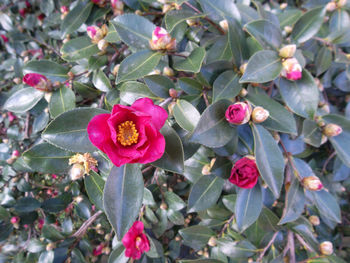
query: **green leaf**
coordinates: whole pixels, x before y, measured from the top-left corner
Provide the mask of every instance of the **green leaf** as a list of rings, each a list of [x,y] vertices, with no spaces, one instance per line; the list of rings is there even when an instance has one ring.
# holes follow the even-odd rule
[[[103,70],[100,69],[95,72],[94,71],[94,75],[92,81],[95,87],[99,90],[104,91],[102,92],[107,92],[112,89],[112,85],[111,85],[110,81],[106,75],[103,71]]]
[[[182,143],[180,138],[173,128],[168,124],[166,122],[160,132],[162,133],[165,138],[166,145],[165,146],[165,150],[163,156],[158,160],[151,164],[155,166],[171,172],[182,174],[184,173],[184,155]]]
[[[86,36],[82,36],[84,37],[79,37],[71,40],[64,44],[61,49],[62,57],[64,59],[67,61],[73,62],[84,58],[88,58],[100,52],[96,44],[92,43],[90,38]]]
[[[253,188],[249,189],[240,189],[238,193],[235,205],[235,215],[237,226],[240,232],[242,232],[246,229],[258,219],[262,209],[263,203],[263,198],[261,188],[258,182]]]
[[[326,14],[326,10],[325,6],[321,6],[323,7],[319,7],[312,9],[301,16],[296,23],[293,28],[293,31],[291,35],[292,39],[299,44],[305,42],[314,36],[318,32],[321,27],[323,23],[325,14]]]
[[[213,101],[215,102],[221,99],[232,99],[236,97],[239,93],[241,91],[242,87],[239,83],[239,77],[234,71],[230,70],[228,70],[219,75],[219,76],[215,81],[213,85]]]
[[[152,32],[155,30],[156,26],[147,19],[143,17],[133,14],[123,14],[125,15],[118,16],[111,22],[115,27],[118,34],[123,42],[132,47],[136,49],[145,49],[149,48],[149,42],[152,37]]]
[[[54,10],[55,9],[55,5],[53,0],[49,0],[45,1],[41,1],[40,4],[40,8],[41,12],[42,12],[47,16],[51,14]]]
[[[129,258],[125,256],[125,248],[122,244],[118,246],[114,249],[110,255],[108,261],[108,263],[127,263],[129,260]]]
[[[184,129],[187,131],[192,132],[198,123],[198,122],[200,118],[200,114],[196,108],[190,103],[184,100],[177,100],[176,104],[173,110],[173,114],[177,123]]]
[[[53,263],[54,261],[54,251],[46,251],[42,253],[41,252],[39,259],[38,258],[38,263]]]
[[[231,258],[243,258],[245,259],[255,254],[256,247],[249,242],[250,241],[244,240],[239,242],[235,241],[233,241],[229,238],[219,238],[217,241],[217,245],[222,253]]]
[[[74,92],[70,89],[66,87],[62,87],[52,93],[52,96],[50,100],[49,105],[50,114],[52,118],[55,118],[62,113],[67,112],[65,111],[71,110],[75,108],[75,96]]]
[[[26,87],[19,90],[12,94],[6,101],[3,107],[6,110],[17,113],[24,113],[28,111],[34,107],[42,98],[44,96],[44,92],[37,90],[34,88],[30,87]]]
[[[214,259],[198,259],[194,260],[179,260],[179,263],[222,263],[222,261]]]
[[[319,51],[316,58],[315,63],[317,70],[317,71],[316,75],[318,76],[325,72],[331,65],[332,63],[332,53],[327,46],[323,46]]]
[[[95,116],[99,114],[108,113],[107,111],[101,109],[95,108],[77,108],[63,113],[53,120],[47,127],[42,134],[42,138],[52,144],[56,146],[70,151],[77,152],[91,152],[96,151],[96,147],[91,143],[88,137],[87,126],[91,119]]]
[[[211,63],[217,61],[226,60],[230,61],[232,58],[232,53],[230,45],[230,41],[228,41],[228,37],[227,35],[217,38],[213,45],[207,52],[206,63]]]
[[[347,119],[341,116],[337,115],[325,115],[327,116],[323,116],[323,121],[324,120],[328,123],[333,123],[341,126],[343,130],[343,132],[339,135],[334,137],[330,137],[329,140],[332,144],[337,153],[337,156],[341,159],[343,163],[349,167],[350,167],[350,121]]]
[[[44,225],[42,229],[42,234],[45,238],[50,240],[54,242],[60,240],[64,239],[64,237],[57,229],[52,226],[48,225]]]
[[[313,78],[309,72],[305,70],[303,70],[301,79],[296,81],[290,81],[286,79],[281,77],[276,81],[284,101],[291,110],[295,113],[303,117],[312,119],[317,109],[319,100],[319,91],[317,86]]]
[[[174,88],[175,88],[175,86],[172,80],[171,80],[167,77],[160,75],[149,75],[144,78],[144,80],[147,85],[152,92],[156,95],[163,98],[168,98],[169,96],[169,89]]]
[[[243,33],[242,27],[237,21],[237,20],[232,19],[228,19],[228,39],[230,46],[231,52],[233,56],[233,60],[234,64],[238,67],[247,59],[249,58],[249,51],[247,48],[247,44],[244,32]]]
[[[195,48],[187,58],[178,58],[178,61],[175,62],[173,68],[179,71],[191,72],[198,73],[200,70],[206,54],[205,49],[201,47],[197,47],[199,48]]]
[[[136,99],[147,97],[153,99],[158,99],[158,97],[154,95],[146,85],[140,82],[133,81],[129,81],[124,83],[123,83],[120,89],[120,99],[128,104],[132,104]]]
[[[183,239],[184,243],[189,246],[195,249],[196,250],[198,250],[202,248],[206,245],[210,238],[210,237],[215,235],[215,234],[209,227],[200,225],[197,225],[185,228],[179,230],[179,233]]]
[[[71,152],[69,152],[56,147],[51,144],[43,142],[44,143],[37,144],[28,150],[23,154],[23,158],[25,162],[29,167],[35,171],[45,173],[62,173],[67,171],[69,167],[68,162],[69,158],[74,154]]]
[[[320,147],[322,140],[322,133],[319,126],[318,125],[315,121],[311,120],[305,119],[303,123],[303,127],[302,132],[304,142],[315,147]]]
[[[173,10],[171,11],[166,13],[165,18],[164,18],[167,31],[170,33],[174,30],[176,26],[180,24],[182,22],[190,19],[194,19],[202,17],[206,16],[204,15],[206,14],[195,13],[191,11],[187,10]]]
[[[24,65],[23,69],[23,73],[25,74],[30,73],[36,73],[41,74],[45,76],[52,81],[64,81],[68,79],[67,73],[69,72],[69,69],[55,62],[48,60],[32,60],[34,61],[30,61]]]
[[[19,199],[14,207],[14,208],[17,212],[24,213],[28,213],[34,211],[39,208],[40,208],[41,204],[39,201],[31,197],[25,197],[20,199]]]
[[[183,214],[181,212],[172,210],[173,209],[168,209],[167,212],[167,216],[168,218],[173,224],[178,225],[183,225],[185,220]]]
[[[66,17],[64,19],[61,25],[61,30],[64,37],[67,34],[73,33],[75,31],[86,21],[90,14],[93,4],[92,2],[83,2],[83,1],[79,3],[71,10],[70,10]]]
[[[299,218],[304,210],[305,198],[304,192],[302,187],[300,185],[299,181],[295,178],[292,182],[287,193],[286,198],[285,205],[281,219],[278,224],[280,225],[295,221]]]
[[[221,194],[224,182],[224,180],[218,176],[208,175],[204,175],[197,180],[194,184],[191,190],[188,202],[188,212],[190,213],[204,210],[209,208],[215,204],[219,198]]]
[[[276,198],[279,197],[284,178],[284,161],[283,156],[276,142],[270,133],[266,130],[260,125],[251,124],[254,140],[255,149],[254,150],[257,166],[259,170],[260,174]]]
[[[116,30],[116,26],[111,22],[109,23],[108,32],[104,39],[108,42],[111,43],[115,43],[121,41],[121,40]]]
[[[257,89],[250,89],[247,96],[245,98],[256,107],[256,106],[260,106],[269,111],[269,118],[260,124],[268,129],[269,129],[281,132],[288,133],[295,135],[297,134],[297,130],[296,123],[294,116],[280,104],[274,100],[264,93],[261,92]]]
[[[239,82],[242,83],[247,83],[251,82],[260,83],[264,83],[273,80],[278,77],[282,69],[281,59],[276,51],[263,50],[263,51],[259,51],[254,54],[249,60],[245,71],[242,77]]]
[[[65,209],[67,205],[63,199],[64,198],[57,197],[59,198],[53,198],[47,199],[43,202],[41,207],[45,212],[56,213],[57,213],[64,210]]]
[[[226,100],[219,100],[213,104],[208,107],[203,113],[196,127],[191,136],[190,141],[196,143],[202,144],[206,146],[215,148],[223,146],[231,140],[233,135],[232,130],[233,129],[225,119],[225,114],[226,110],[231,103],[230,101]]]
[[[235,194],[232,194],[228,195],[224,195],[222,199],[223,203],[227,209],[228,209],[233,213],[235,213],[235,206],[237,198],[237,195]]]
[[[175,211],[178,211],[182,209],[186,206],[186,204],[178,195],[173,192],[169,192],[169,191],[164,194],[165,201],[167,204],[169,209],[171,209]]]
[[[238,21],[242,20],[241,19],[240,13],[233,1],[229,0],[223,0],[212,2],[214,1],[208,0],[199,0],[199,2],[205,14],[209,14],[207,15],[212,19],[217,22],[219,22],[227,17],[233,18]]]
[[[120,65],[118,73],[117,82],[121,82],[129,80],[135,80],[143,77],[152,71],[158,64],[162,56],[161,53],[148,50],[144,50],[133,54],[124,59]]]
[[[108,64],[108,57],[106,56],[96,56],[98,57],[93,56],[91,57],[90,57],[88,61],[89,65],[89,70],[97,70],[103,67]]]
[[[273,49],[271,50],[277,49],[281,46],[282,42],[282,34],[280,28],[275,25],[267,20],[256,20],[249,23],[244,26],[244,29],[266,49]]]
[[[103,203],[103,191],[105,183],[105,182],[100,175],[93,171],[90,171],[90,175],[89,176],[85,176],[84,182],[86,191],[88,195],[90,200],[98,209],[103,210],[104,210]]]
[[[142,174],[138,164],[127,164],[120,167],[113,167],[109,176],[108,176],[104,190],[104,208],[109,221],[113,227],[119,240],[120,240],[130,228],[137,217],[142,204],[144,187]]]
[[[181,89],[190,95],[198,95],[202,93],[203,89],[201,84],[192,78],[183,77],[178,79],[178,83]]]

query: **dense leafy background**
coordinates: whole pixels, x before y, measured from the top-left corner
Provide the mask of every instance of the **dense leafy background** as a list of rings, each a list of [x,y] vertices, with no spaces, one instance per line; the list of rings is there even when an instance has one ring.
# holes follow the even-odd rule
[[[124,15],[114,16],[108,1],[103,7],[87,1],[44,0],[14,1],[2,0],[0,7],[0,33],[10,40],[0,42],[0,137],[0,262],[127,262],[121,240],[135,219],[143,220],[152,248],[139,262],[327,262],[337,263],[350,261],[349,195],[350,181],[350,72],[350,3],[331,12],[326,11],[327,0],[285,1],[284,6],[277,1],[223,0],[171,0],[167,1],[141,0],[124,0]],[[160,160],[147,165],[129,164],[118,169],[88,141],[86,125],[94,115],[110,111],[113,105],[119,103],[128,105],[142,97],[149,97],[169,111],[168,121],[161,131],[166,138],[166,152]],[[248,123],[234,128],[224,118],[226,108],[236,99],[248,101],[254,106],[262,106],[270,112],[270,117],[261,124]],[[246,154],[255,155],[261,177],[253,189],[239,189],[227,180],[234,162]],[[296,57],[303,68],[303,79],[293,82],[280,77],[282,65],[277,51],[285,44],[297,44]],[[98,170],[77,181],[70,180],[68,159],[77,152],[90,152],[98,161]],[[177,41],[177,52],[165,53],[150,50],[149,41],[156,26],[164,26]],[[21,78],[27,73],[41,73],[51,80],[55,90],[45,94],[22,83]],[[87,37],[86,26],[109,26],[105,39],[109,45],[104,53]],[[338,124],[343,128],[343,133],[323,143],[319,121]],[[310,175],[318,175],[326,189],[316,192],[305,190],[299,180]],[[318,245],[327,240],[333,243],[335,253],[330,256],[321,256]],[[308,219],[313,215],[320,217],[320,225],[313,225]],[[70,10],[62,21],[60,9],[65,4]],[[93,256],[93,252],[101,244],[104,248],[101,255]],[[20,223],[14,226],[9,219],[19,215]],[[21,153],[20,158],[10,158],[15,149]],[[226,19],[228,27],[225,31],[218,24]],[[243,77],[238,67],[247,62]],[[114,69],[119,63],[120,67],[117,76]],[[43,13],[44,20],[37,19]],[[167,74],[168,68],[175,74]]]

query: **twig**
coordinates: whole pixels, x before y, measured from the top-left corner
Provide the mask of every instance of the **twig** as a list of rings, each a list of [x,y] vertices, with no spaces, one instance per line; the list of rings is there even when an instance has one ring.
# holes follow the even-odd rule
[[[29,133],[30,119],[30,114],[28,111],[26,114],[25,130],[24,140],[25,139],[29,139],[30,135]]]
[[[61,57],[61,53],[58,51],[53,47],[52,46],[40,41],[40,40],[37,39],[28,34],[28,35],[30,38],[32,40],[36,42],[40,45],[42,45],[54,52],[54,53],[60,57]]]
[[[151,166],[149,166],[145,168],[141,171],[142,173],[143,174],[153,169],[155,167]]]
[[[97,107],[102,108],[103,107],[103,103],[106,95],[104,92],[101,97],[99,102],[99,106]]]
[[[307,250],[310,252],[315,252],[314,249],[309,246],[300,235],[296,234],[295,235],[298,240],[305,248]]]
[[[336,154],[336,153],[334,150],[333,153],[328,157],[323,166],[322,170],[322,174],[326,173],[327,172],[326,168],[327,170],[327,166],[328,164],[331,160]]]
[[[158,15],[164,15],[164,13],[159,11],[155,11],[153,12],[145,12],[141,13],[141,16],[146,16],[153,15],[157,16]]]
[[[292,161],[291,155],[287,150],[285,146],[282,141],[281,139],[279,142],[280,143],[287,158],[293,170],[293,174],[297,177],[299,181],[302,181],[302,179],[297,169],[294,164],[293,159]]]
[[[207,91],[205,88],[203,91],[203,96],[205,103],[207,107],[210,105],[208,99],[207,95]]]
[[[173,98],[172,97],[168,97],[168,98],[164,100],[164,101],[159,104],[160,108],[161,107],[165,106],[173,100]]]
[[[97,212],[84,222],[81,226],[75,233],[70,236],[72,237],[81,238],[85,233],[89,226],[104,212],[101,211],[99,211]]]
[[[288,244],[290,255],[290,263],[294,263],[296,262],[295,253],[295,251],[294,236],[293,232],[289,230],[288,233],[287,240],[288,238]]]
[[[259,262],[261,262],[266,252],[274,242],[277,236],[278,232],[275,232],[270,241],[267,245],[268,246],[265,246],[263,250],[259,256],[257,260]]]
[[[230,218],[225,224],[219,234],[219,236],[223,236],[222,235],[225,231],[229,225],[233,220],[235,216],[234,217],[234,213]]]

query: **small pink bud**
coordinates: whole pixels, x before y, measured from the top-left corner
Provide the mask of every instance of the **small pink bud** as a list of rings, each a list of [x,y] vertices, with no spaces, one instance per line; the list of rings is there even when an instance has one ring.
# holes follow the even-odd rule
[[[37,16],[37,17],[39,21],[43,21],[45,18],[45,14],[41,14]]]
[[[247,123],[250,119],[252,111],[251,107],[248,103],[242,102],[238,102],[233,104],[228,107],[225,113],[226,120],[230,123],[237,125],[241,125]]]
[[[20,156],[20,152],[17,150],[16,150],[12,152],[12,157],[14,158],[18,158]]]
[[[11,218],[10,221],[12,224],[16,224],[19,223],[20,219],[18,216],[15,216]]]
[[[62,14],[65,14],[69,12],[69,8],[66,6],[61,6],[60,10]]]
[[[93,43],[98,44],[99,41],[103,39],[105,34],[104,33],[102,29],[96,26],[90,26],[88,27],[87,28],[87,33],[90,38],[91,38]]]
[[[296,51],[296,45],[292,44],[291,45],[287,45],[280,49],[279,52],[279,56],[283,58],[289,58],[293,57]]]
[[[176,40],[171,38],[170,34],[163,28],[161,27],[156,27],[152,34],[152,40],[150,40],[150,46],[152,50],[165,50],[170,51],[175,50],[176,46]]]
[[[303,186],[308,190],[313,191],[318,191],[323,189],[323,185],[319,178],[316,176],[310,176],[302,179]]]
[[[103,251],[104,246],[105,245],[101,244],[99,245],[93,249],[93,254],[94,256],[98,256],[102,254],[102,249]]]
[[[8,117],[10,123],[14,121],[14,120],[18,118],[11,112],[9,112],[7,113]]]
[[[31,8],[31,5],[28,0],[26,0],[25,3],[25,4],[27,8]]]
[[[58,176],[55,174],[53,174],[51,175],[52,179],[57,179]]]
[[[319,249],[321,253],[322,254],[328,256],[332,254],[333,254],[333,245],[332,243],[328,241],[326,241],[322,242],[319,246]]]
[[[51,87],[51,84],[49,80],[43,75],[35,73],[27,73],[23,78],[23,82],[32,87],[33,87],[38,90],[43,91],[50,91]]]
[[[301,79],[302,75],[302,68],[297,59],[295,58],[288,58],[284,60],[282,64],[283,68],[281,74],[281,75],[289,80],[297,80]]]
[[[25,17],[27,12],[27,9],[25,8],[23,8],[19,10],[19,14],[23,17]]]
[[[259,107],[255,107],[252,113],[252,118],[253,122],[257,123],[261,123],[265,121],[269,116],[269,111],[267,110],[262,107],[258,106]]]
[[[4,42],[5,43],[6,43],[10,40],[3,34],[0,35],[2,39]]]
[[[332,137],[337,136],[342,133],[342,128],[338,125],[331,123],[325,126],[323,130],[323,134],[327,136],[328,137]]]

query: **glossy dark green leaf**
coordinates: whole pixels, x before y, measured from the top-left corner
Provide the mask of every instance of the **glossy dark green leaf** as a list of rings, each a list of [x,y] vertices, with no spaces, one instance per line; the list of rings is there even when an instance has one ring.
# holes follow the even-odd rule
[[[90,175],[89,176],[85,176],[84,182],[86,191],[88,195],[90,200],[98,209],[103,210],[104,210],[103,203],[103,191],[105,183],[105,182],[100,175],[93,171],[90,171]]]
[[[197,81],[191,78],[183,77],[184,78],[179,78],[178,83],[181,89],[187,93],[188,94],[193,95],[197,95],[202,93],[203,89],[201,84]]]
[[[183,239],[184,243],[189,246],[197,250],[201,249],[202,248],[206,245],[210,238],[210,237],[215,235],[215,234],[209,227],[198,225],[197,225],[185,228],[179,230],[179,233]]]
[[[28,213],[34,211],[39,208],[41,207],[41,203],[36,199],[31,197],[26,197],[19,199],[14,207],[17,212],[24,213]]]
[[[76,61],[84,58],[88,58],[100,52],[96,44],[92,43],[90,38],[86,36],[82,36],[84,37],[79,37],[71,40],[64,44],[61,49],[62,57],[64,59],[67,61]]]
[[[303,211],[304,211],[305,197],[303,190],[303,187],[301,186],[299,181],[295,178],[292,182],[287,193],[285,204],[285,205],[281,219],[278,224],[281,225],[287,223],[292,222],[299,218]]]
[[[54,261],[54,251],[46,251],[42,253],[41,252],[39,259],[38,258],[38,263],[53,263]]]
[[[338,203],[334,196],[332,194],[325,190],[320,190],[322,191],[314,191],[312,192],[314,201],[320,213],[323,216],[329,219],[338,223],[341,223],[342,219],[341,218],[341,211]]]
[[[278,15],[280,22],[280,26],[282,29],[286,26],[293,26],[296,22],[302,15],[303,13],[301,10],[297,9],[292,9],[288,10],[285,10],[279,14]]]
[[[284,178],[284,161],[282,153],[272,135],[264,128],[260,125],[256,125],[252,124],[252,132],[253,130],[255,148],[254,150],[257,166],[259,170],[260,174],[276,198],[278,198],[283,184]]]
[[[91,57],[90,57],[88,61],[89,65],[89,70],[95,70],[99,69],[108,64],[108,57],[106,56],[96,56],[98,57],[93,56]]]
[[[116,30],[116,27],[111,21],[108,28],[108,32],[104,39],[108,42],[111,43],[115,43],[121,41],[121,40]]]
[[[219,100],[213,104],[208,107],[203,113],[196,127],[191,136],[190,141],[193,142],[205,145],[206,146],[215,148],[223,146],[231,140],[233,135],[232,130],[233,129],[225,119],[225,113],[228,107],[231,103],[227,100]]]
[[[246,97],[247,100],[256,107],[260,106],[269,111],[269,118],[262,123],[261,123],[265,128],[295,135],[297,134],[297,130],[296,123],[294,116],[280,104],[265,94],[261,92],[257,89],[251,89]]]
[[[195,212],[204,210],[209,208],[215,204],[220,197],[224,181],[223,179],[217,176],[209,175],[204,175],[197,180],[194,184],[191,190],[188,202],[188,212]]]
[[[47,127],[42,134],[42,138],[54,145],[61,148],[75,152],[91,152],[96,150],[96,147],[92,145],[88,137],[87,126],[91,119],[95,116],[99,114],[108,113],[107,111],[101,109],[95,108],[77,108],[63,113],[53,120]]]
[[[167,31],[170,33],[174,30],[176,26],[180,24],[182,22],[190,19],[194,19],[199,18],[205,16],[204,14],[196,13],[193,12],[188,10],[173,10],[171,11],[166,13],[165,18],[165,23]]]
[[[42,98],[44,96],[44,92],[35,89],[35,88],[30,87],[26,87],[17,91],[10,96],[6,101],[3,107],[7,110],[12,112],[19,113],[23,113],[28,111],[34,107]]]
[[[158,99],[158,97],[152,93],[148,87],[144,84],[140,82],[133,81],[124,82],[120,89],[120,99],[129,104],[132,104],[136,99],[147,97],[153,99]]]
[[[69,70],[69,69],[53,61],[47,60],[32,60],[24,65],[23,70],[24,74],[31,73],[36,73],[41,74],[45,76],[52,81],[64,81],[68,78],[67,74]]]
[[[144,185],[141,171],[137,164],[127,164],[120,167],[113,167],[109,176],[108,176],[104,190],[104,195],[103,199],[105,211],[109,221],[113,227],[120,241],[122,238],[132,225],[139,213],[142,204]]]
[[[326,9],[323,5],[322,7],[318,7],[310,10],[302,15],[298,20],[294,26],[293,29],[292,35],[291,35],[294,41],[298,43],[302,43],[305,42],[314,36],[318,32],[322,25],[324,20],[324,17],[326,13]]]
[[[64,239],[64,237],[57,229],[52,226],[48,225],[44,225],[42,229],[42,233],[44,237],[54,242],[60,240]]]
[[[205,49],[201,47],[197,47],[199,48],[195,48],[187,58],[178,58],[178,61],[175,62],[173,66],[175,70],[181,71],[198,73],[200,70],[206,54]]]
[[[82,1],[76,5],[72,10],[70,10],[66,17],[64,19],[61,25],[61,30],[63,34],[64,35],[69,34],[75,31],[76,30],[86,21],[90,14],[93,4],[92,2],[84,2]]]
[[[175,86],[172,80],[171,80],[167,77],[160,75],[149,75],[144,78],[144,80],[147,85],[152,92],[156,95],[163,98],[168,98],[169,96],[169,89],[174,88],[175,88]]]
[[[129,260],[129,258],[125,256],[125,247],[123,245],[119,245],[113,250],[108,259],[108,263],[127,263]]]
[[[192,132],[197,125],[200,118],[200,114],[196,108],[190,103],[184,100],[177,100],[176,104],[173,110],[173,114],[177,123],[181,126],[180,127],[190,132]]]
[[[261,212],[263,204],[262,191],[258,182],[253,188],[249,189],[240,189],[237,196],[235,204],[235,215],[237,226],[240,232],[242,232],[246,229],[257,220]]]
[[[249,50],[246,48],[247,44],[244,32],[241,25],[239,24],[237,20],[233,19],[228,19],[228,39],[233,57],[234,64],[238,67],[242,64],[249,58]]]
[[[167,212],[168,219],[174,224],[177,225],[184,225],[185,221],[183,214],[181,212],[170,209],[168,209]]]
[[[104,92],[108,92],[111,88],[112,90],[112,86],[110,82],[110,81],[106,75],[103,71],[104,70],[97,70],[94,74],[92,81],[95,87],[99,90],[103,91]]]
[[[246,258],[250,257],[256,253],[256,247],[249,242],[250,241],[244,240],[239,242],[237,241],[233,241],[229,238],[220,238],[216,241],[220,251],[227,256],[231,258]]]
[[[168,206],[168,208],[176,211],[180,210],[186,206],[186,204],[178,195],[173,192],[169,192],[169,191],[164,194],[164,196],[165,200]]]
[[[147,19],[143,17],[130,13],[118,16],[112,22],[116,29],[116,30],[122,41],[126,43],[127,45],[137,49],[145,49],[149,48],[149,41],[152,37],[152,33],[156,27],[156,26]]]
[[[318,148],[321,144],[322,140],[322,133],[319,126],[318,125],[315,121],[311,120],[305,119],[303,123],[303,128],[302,133],[304,142]]]
[[[222,36],[215,41],[213,45],[207,52],[206,63],[211,63],[216,61],[227,60],[231,60],[232,56],[232,53],[230,45],[230,41],[228,41],[228,36],[226,35]]]
[[[282,42],[282,34],[280,29],[276,25],[272,23],[267,20],[256,20],[254,21],[249,23],[244,26],[245,30],[254,38],[266,49],[273,49],[271,50],[277,49],[281,46]]]
[[[223,0],[214,2],[210,0],[199,0],[199,2],[204,12],[204,13],[208,14],[209,17],[215,21],[219,22],[227,17],[229,17],[233,18],[239,22],[241,18],[240,13],[233,1],[227,0]]]
[[[56,147],[51,144],[43,142],[35,145],[23,154],[23,158],[25,162],[29,167],[35,171],[45,173],[60,173],[64,172],[68,170],[68,160],[73,154],[72,152],[66,151]]]
[[[237,194],[231,194],[229,195],[224,195],[222,199],[223,203],[227,209],[228,209],[233,213],[235,213],[235,207],[237,196]]]
[[[317,76],[321,75],[323,73],[331,66],[332,60],[332,54],[331,50],[327,47],[325,47],[325,46],[321,48],[317,54],[317,56],[315,62],[317,70]]]
[[[62,87],[52,93],[52,96],[50,100],[49,105],[50,114],[52,118],[56,118],[59,115],[69,110],[71,110],[75,108],[75,96],[74,92],[70,89],[66,87]]]
[[[248,82],[262,83],[267,82],[273,80],[278,77],[282,69],[281,59],[276,51],[263,50],[256,53],[250,58],[248,62],[247,67],[242,77],[239,82],[242,83],[250,83]]]
[[[291,110],[295,113],[303,117],[312,119],[317,109],[319,98],[319,91],[317,86],[313,78],[310,73],[305,70],[303,70],[301,79],[296,81],[290,81],[282,77],[277,80],[276,83],[278,86],[284,101]]]
[[[160,132],[162,133],[165,138],[166,143],[165,147],[165,151],[162,157],[158,160],[152,163],[152,165],[169,171],[181,174],[185,173],[184,172],[184,155],[183,148],[181,140],[175,131],[172,127],[166,123],[163,127]]]
[[[213,85],[213,102],[217,101],[221,99],[232,99],[236,97],[239,93],[241,91],[242,87],[239,83],[239,76],[233,71],[232,70],[228,70],[219,75],[219,76],[215,81]]]
[[[67,205],[63,198],[57,197],[59,198],[51,198],[47,199],[43,202],[41,207],[44,211],[52,213],[57,213],[64,210],[65,209]]]
[[[117,82],[121,82],[129,80],[135,80],[143,77],[152,71],[158,64],[162,56],[161,53],[148,50],[144,50],[133,54],[124,59],[120,65],[120,69],[119,67]]]

